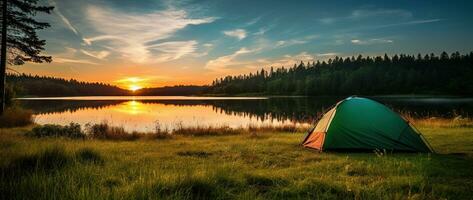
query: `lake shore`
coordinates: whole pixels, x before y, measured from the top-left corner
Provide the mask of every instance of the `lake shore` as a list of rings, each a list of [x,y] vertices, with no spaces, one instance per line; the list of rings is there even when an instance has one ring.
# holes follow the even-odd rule
[[[271,132],[217,136],[177,136],[172,139],[162,139],[126,141],[100,140],[101,139],[88,140],[64,138],[39,138],[24,136],[32,127],[0,129],[1,180],[0,189],[4,199],[75,199],[79,198],[88,199],[139,199],[160,198],[187,199],[192,198],[263,199],[311,198],[334,199],[443,199],[468,199],[473,191],[473,171],[473,127],[463,125],[444,125],[423,123],[417,126],[438,154],[404,154],[384,152],[372,153],[319,153],[300,147],[300,142],[304,133]]]

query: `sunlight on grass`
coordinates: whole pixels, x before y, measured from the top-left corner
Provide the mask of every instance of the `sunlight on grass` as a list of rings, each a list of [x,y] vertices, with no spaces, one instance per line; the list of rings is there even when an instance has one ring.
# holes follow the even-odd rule
[[[107,140],[73,140],[66,138],[34,138],[22,136],[29,128],[0,129],[0,193],[9,199],[101,199],[105,198],[120,199],[285,199],[293,198],[354,199],[462,199],[469,198],[471,193],[473,173],[470,169],[473,165],[473,136],[469,127],[443,127],[437,128],[418,126],[438,154],[395,154],[387,152],[369,153],[318,153],[305,149],[298,145],[304,135],[300,133],[257,132],[257,137],[245,134],[199,137],[178,136],[168,140],[111,141]]]

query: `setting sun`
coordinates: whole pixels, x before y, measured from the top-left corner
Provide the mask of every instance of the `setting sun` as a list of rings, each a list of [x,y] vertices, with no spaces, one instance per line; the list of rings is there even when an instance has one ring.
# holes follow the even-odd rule
[[[149,86],[149,82],[147,78],[135,77],[128,77],[115,81],[117,85],[123,88],[125,88],[134,92],[145,87],[147,87]]]
[[[142,89],[142,87],[137,85],[131,85],[127,88],[129,88],[129,90],[134,91],[138,91],[136,90]]]

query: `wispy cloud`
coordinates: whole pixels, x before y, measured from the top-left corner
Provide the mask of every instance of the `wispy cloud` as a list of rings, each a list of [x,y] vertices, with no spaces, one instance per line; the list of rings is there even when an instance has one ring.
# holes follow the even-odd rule
[[[191,41],[176,41],[160,43],[158,44],[149,46],[149,50],[160,52],[155,54],[157,54],[156,61],[161,62],[169,61],[178,59],[186,55],[192,54],[196,51],[198,43],[198,42],[194,40],[189,40]]]
[[[319,19],[318,21],[323,24],[332,24],[339,21],[348,20],[360,20],[369,18],[370,19],[375,17],[379,18],[380,17],[392,17],[406,19],[410,18],[414,15],[410,11],[402,9],[392,9],[378,8],[374,8],[370,7],[372,8],[358,9],[354,10],[348,15],[343,16],[339,17],[327,17]]]
[[[307,52],[304,51],[297,54],[287,54],[281,57],[270,59],[257,59],[256,61],[245,63],[245,68],[252,70],[263,68],[267,69],[271,67],[283,67],[281,66],[287,67],[291,67],[295,64],[297,64],[301,62],[301,61],[305,63],[314,61],[315,60],[315,56]]]
[[[371,39],[365,40],[355,39],[351,40],[351,43],[357,45],[365,45],[380,44],[384,44],[393,43],[393,40],[388,39],[384,39],[374,38],[376,39]]]
[[[64,58],[56,56],[54,56],[54,58],[53,62],[58,63],[71,63],[82,64],[86,64],[97,65],[97,63],[87,60],[83,59]]]
[[[98,63],[85,59],[83,59],[77,56],[78,50],[74,48],[68,47],[64,47],[64,51],[60,52],[62,53],[55,54],[51,54],[51,55],[53,58],[53,63],[61,63],[80,64],[86,64],[97,65]],[[82,52],[82,51],[83,50],[79,51]]]
[[[60,9],[54,0],[49,0],[49,3],[50,5],[56,7],[53,10],[53,11],[63,22],[66,26],[68,28],[77,35],[79,36],[79,34],[77,30],[71,23],[60,11]]]
[[[256,32],[252,34],[254,35],[263,35],[268,31],[271,29],[268,27],[263,27],[261,28]]]
[[[410,11],[402,9],[385,9],[381,8],[375,9],[371,8],[369,9],[359,9],[352,11],[351,15],[348,17],[356,19],[371,17],[388,16],[407,18],[408,18],[412,17],[412,13]]]
[[[438,22],[444,20],[442,19],[425,19],[423,20],[414,20],[400,23],[388,24],[376,26],[370,27],[373,28],[383,28],[399,26],[409,25],[413,25],[422,24]]]
[[[286,47],[296,45],[305,44],[311,41],[312,40],[316,39],[320,37],[320,35],[314,34],[310,35],[309,35],[302,37],[294,39],[282,40],[277,41],[275,47]]]
[[[339,53],[331,52],[327,53],[321,53],[315,55],[318,57],[331,57],[339,55]]]
[[[261,16],[259,17],[254,18],[246,23],[246,26],[250,26],[255,24],[259,22],[262,18]]]
[[[327,18],[322,18],[318,20],[323,24],[331,24],[337,21],[338,18],[337,18],[325,17]]]
[[[91,57],[98,59],[101,59],[99,60],[106,58],[109,54],[110,56],[110,52],[108,51],[88,51],[81,49],[80,51],[84,54]]]
[[[308,41],[306,40],[298,40],[294,39],[292,40],[281,40],[276,42],[276,46],[279,47],[285,47],[295,45],[308,43]]]
[[[242,48],[241,48],[237,51],[229,55],[222,56],[212,60],[210,60],[206,63],[205,68],[206,69],[213,71],[218,71],[220,72],[228,70],[228,67],[235,66],[240,66],[248,63],[242,62],[237,60],[237,57],[241,55],[246,54],[252,53],[261,50],[259,49],[248,49],[244,47]]]
[[[165,61],[176,58],[179,58],[187,54],[194,49],[195,41],[189,42],[180,42],[182,41],[173,42],[157,43],[161,40],[169,38],[178,31],[190,25],[196,25],[210,23],[216,20],[216,17],[194,18],[189,18],[188,13],[184,10],[179,10],[171,9],[142,14],[137,14],[125,13],[110,9],[103,8],[96,6],[89,6],[87,10],[87,16],[89,21],[98,32],[103,34],[90,37],[85,39],[86,43],[90,44],[98,42],[106,42],[124,57],[138,63],[146,63],[154,61]],[[156,51],[158,47],[162,49]],[[159,59],[152,59],[156,57]]]
[[[247,34],[247,32],[243,29],[236,29],[232,30],[222,31],[224,32],[222,33],[228,36],[237,38],[237,39],[241,40],[245,38],[246,38]]]
[[[298,63],[302,61],[302,62],[313,61],[315,60],[315,56],[307,52],[304,51],[294,55],[284,55],[283,57],[276,60],[274,60],[271,62],[271,66],[284,66],[288,67]]]

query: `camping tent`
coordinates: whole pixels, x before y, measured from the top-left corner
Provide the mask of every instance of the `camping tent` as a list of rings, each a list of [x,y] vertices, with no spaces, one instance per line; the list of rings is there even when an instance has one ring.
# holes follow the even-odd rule
[[[434,152],[420,133],[407,121],[387,107],[382,104],[368,98],[354,97],[349,97],[337,103],[334,107],[324,114],[315,127],[309,131],[302,143],[304,147],[315,149],[321,151],[331,150],[338,151],[356,151],[381,150],[411,152]]]

